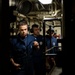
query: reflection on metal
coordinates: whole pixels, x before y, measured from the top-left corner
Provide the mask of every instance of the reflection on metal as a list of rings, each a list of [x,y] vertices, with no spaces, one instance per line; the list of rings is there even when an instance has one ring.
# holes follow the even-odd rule
[[[15,1],[16,0],[9,0],[9,6],[14,6],[16,4]]]
[[[58,18],[46,18],[42,19],[46,21],[47,19],[48,21],[51,20],[61,20],[61,17],[56,17]]]
[[[13,11],[13,15],[18,16],[16,17],[21,17],[26,18],[26,16],[22,14],[17,12],[18,11]]]
[[[55,2],[53,2],[51,6],[51,12],[50,10],[51,16],[56,16],[61,10],[62,9],[57,9],[57,3]]]

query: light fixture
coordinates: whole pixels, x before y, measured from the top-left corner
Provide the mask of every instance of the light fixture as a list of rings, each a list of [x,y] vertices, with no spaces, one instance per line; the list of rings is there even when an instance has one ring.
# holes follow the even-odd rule
[[[52,0],[39,0],[39,2],[41,2],[43,4],[51,4],[52,2]]]

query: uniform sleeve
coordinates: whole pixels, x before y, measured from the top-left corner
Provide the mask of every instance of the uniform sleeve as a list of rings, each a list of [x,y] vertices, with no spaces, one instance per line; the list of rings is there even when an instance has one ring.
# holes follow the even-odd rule
[[[33,37],[32,49],[34,50],[38,50],[38,48],[34,46],[34,41],[37,41],[39,43],[37,39],[37,37],[36,39],[33,35],[32,39]]]
[[[58,45],[57,38],[56,41],[56,51],[54,52],[57,52],[59,48]]]
[[[14,40],[10,39],[10,48],[9,52],[10,54],[10,58],[13,58],[13,41]]]
[[[56,39],[56,46],[58,46],[58,43]]]
[[[34,39],[34,41],[38,41],[37,38],[33,37]]]

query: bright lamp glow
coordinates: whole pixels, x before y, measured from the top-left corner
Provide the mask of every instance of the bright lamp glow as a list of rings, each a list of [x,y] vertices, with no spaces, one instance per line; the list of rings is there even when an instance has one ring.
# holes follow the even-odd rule
[[[51,4],[52,2],[52,0],[39,0],[39,2],[41,2],[43,4]]]

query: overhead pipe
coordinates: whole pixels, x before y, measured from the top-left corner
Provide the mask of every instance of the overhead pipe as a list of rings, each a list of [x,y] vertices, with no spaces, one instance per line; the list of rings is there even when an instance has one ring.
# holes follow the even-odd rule
[[[59,11],[60,13],[60,9],[58,10],[57,11],[57,6],[56,2],[53,2],[53,4],[51,6],[51,16],[56,16]],[[54,11],[53,9],[53,5],[54,3]]]

